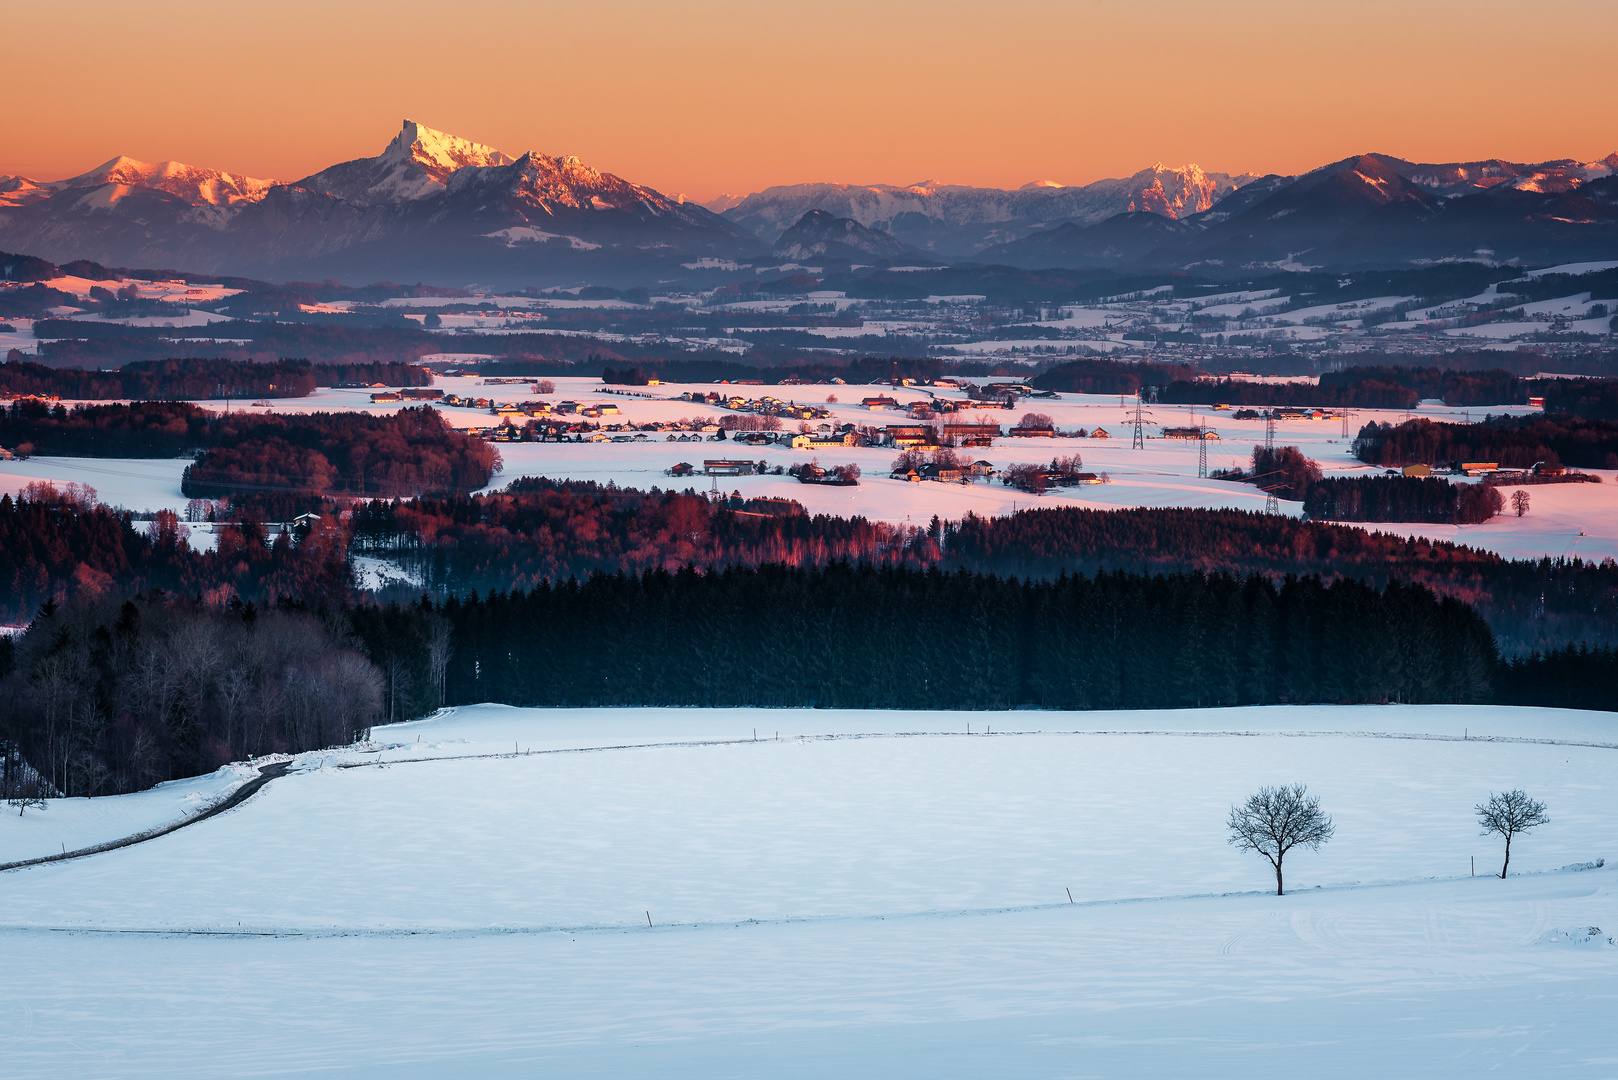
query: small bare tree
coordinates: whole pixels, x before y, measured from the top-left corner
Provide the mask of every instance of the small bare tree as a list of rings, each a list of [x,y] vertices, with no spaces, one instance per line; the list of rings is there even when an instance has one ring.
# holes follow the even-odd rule
[[[1298,784],[1293,786],[1263,787],[1240,806],[1232,806],[1228,820],[1229,842],[1242,851],[1256,851],[1267,859],[1275,870],[1278,896],[1284,894],[1282,864],[1287,852],[1301,845],[1315,851],[1334,834],[1334,826],[1330,817],[1321,812],[1319,798],[1307,796],[1306,785]]]
[[[1499,877],[1505,879],[1509,863],[1511,842],[1515,834],[1523,832],[1548,822],[1545,806],[1519,789],[1499,794],[1492,793],[1489,801],[1475,808],[1482,829],[1480,835],[1499,834],[1505,839],[1505,857]]]
[[[1523,489],[1518,489],[1512,494],[1511,503],[1518,517],[1524,516],[1529,510],[1531,501],[1529,493]]]

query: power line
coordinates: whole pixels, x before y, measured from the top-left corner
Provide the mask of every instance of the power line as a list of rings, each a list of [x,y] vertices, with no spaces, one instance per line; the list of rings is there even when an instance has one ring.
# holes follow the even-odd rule
[[[1271,409],[1266,413],[1266,436],[1265,440],[1266,462],[1273,465],[1276,428],[1275,410]],[[1280,514],[1278,500],[1273,489],[1266,489],[1266,501],[1264,513],[1269,514]]]

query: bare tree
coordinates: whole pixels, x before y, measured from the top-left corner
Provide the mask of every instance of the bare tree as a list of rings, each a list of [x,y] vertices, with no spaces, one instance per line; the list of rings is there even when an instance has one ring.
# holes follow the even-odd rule
[[[1498,834],[1505,838],[1505,857],[1499,877],[1505,879],[1509,863],[1511,842],[1515,834],[1523,832],[1548,822],[1545,804],[1532,799],[1521,789],[1498,794],[1491,793],[1489,801],[1475,808],[1482,829],[1480,835]]]
[[[441,615],[434,614],[428,621],[426,644],[431,677],[437,700],[436,705],[441,708],[445,704],[447,667],[453,651],[453,641],[452,630],[448,620]]]
[[[1286,853],[1299,845],[1316,850],[1334,834],[1334,826],[1330,817],[1322,813],[1318,797],[1308,797],[1306,785],[1298,784],[1289,786],[1263,787],[1240,806],[1232,806],[1228,820],[1229,842],[1242,851],[1256,851],[1267,859],[1275,870],[1278,896],[1284,894],[1282,866]]]
[[[1511,503],[1518,517],[1524,516],[1529,510],[1531,501],[1529,493],[1523,489],[1517,489],[1511,497]]]

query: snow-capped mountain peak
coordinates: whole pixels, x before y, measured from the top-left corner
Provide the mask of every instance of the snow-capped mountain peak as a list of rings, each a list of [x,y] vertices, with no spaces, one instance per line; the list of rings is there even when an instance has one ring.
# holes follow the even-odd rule
[[[448,177],[462,168],[512,165],[518,160],[490,146],[461,138],[406,119],[399,132],[379,156],[354,160],[335,165],[297,182],[296,186],[360,204],[418,200],[444,192]]]
[[[23,206],[50,197],[54,190],[50,187],[21,176],[0,175],[0,207],[14,207]]]
[[[448,173],[465,166],[486,166],[512,164],[514,158],[492,147],[446,133],[405,119],[400,132],[383,152],[381,159],[396,161],[411,160],[432,172]]]
[[[115,189],[105,195],[105,201],[115,201],[132,191],[145,189],[164,192],[195,206],[229,207],[259,201],[278,181],[234,174],[220,170],[192,166],[172,160],[150,163],[120,155],[80,175],[46,185],[52,191],[100,188],[110,186]]]

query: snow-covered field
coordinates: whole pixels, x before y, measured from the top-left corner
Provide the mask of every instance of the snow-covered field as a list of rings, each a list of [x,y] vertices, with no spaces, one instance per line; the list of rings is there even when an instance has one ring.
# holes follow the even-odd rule
[[[0,811],[0,864],[50,856],[105,843],[172,823],[216,805],[256,774],[251,765],[232,765],[205,776],[169,781],[142,792],[114,798],[52,799],[47,812],[35,809]]]
[[[180,511],[188,501],[180,492],[182,474],[191,461],[187,458],[153,459],[33,457],[25,460],[0,460],[0,494],[16,494],[30,483],[40,481],[56,484],[79,483],[94,488],[101,502],[135,511],[169,509]]]
[[[1618,735],[1610,715],[1541,710],[1447,707],[1288,708],[1118,713],[877,713],[780,710],[528,710],[481,706],[378,730],[372,747],[310,754],[238,809],[133,848],[0,875],[1,1035],[8,1075],[39,1076],[357,1075],[362,1076],[1247,1076],[1259,1071],[1311,1076],[1614,1075],[1610,1014],[1618,989],[1613,869],[1571,869],[1618,853],[1618,791],[1609,781]],[[1225,809],[1260,784],[1305,781],[1337,820],[1337,836],[1319,852],[1289,857],[1289,896],[1276,898],[1266,864],[1224,843]],[[1498,844],[1477,835],[1470,808],[1493,790],[1521,786],[1548,803],[1552,822],[1515,844],[1511,879],[1497,880]],[[96,827],[115,834],[124,807],[133,833],[215,777],[103,802]],[[30,829],[70,810],[56,804],[22,818]],[[20,835],[0,817],[0,862]]]
[[[907,483],[887,477],[897,451],[890,448],[840,448],[813,452],[724,442],[668,442],[664,433],[647,433],[644,443],[504,443],[499,446],[505,464],[490,490],[527,474],[640,488],[709,488],[707,478],[672,479],[666,471],[675,464],[734,457],[781,466],[815,460],[826,466],[855,462],[864,474],[857,488],[805,485],[788,476],[726,477],[719,482],[723,492],[796,499],[814,513],[854,515],[896,523],[925,524],[935,515],[956,520],[971,512],[990,517],[1034,506],[1063,505],[1108,509],[1130,507],[1197,507],[1263,510],[1266,497],[1254,486],[1198,477],[1197,442],[1161,439],[1164,427],[1205,425],[1221,437],[1209,443],[1209,469],[1246,467],[1254,446],[1264,440],[1264,423],[1203,406],[1156,406],[1149,408],[1145,449],[1130,448],[1129,407],[1110,396],[1065,394],[1057,399],[1030,399],[1013,411],[993,410],[980,415],[1008,430],[1026,411],[1047,414],[1061,431],[1105,429],[1111,438],[1003,438],[966,456],[988,460],[998,469],[1078,454],[1087,470],[1105,474],[1110,482],[1032,496],[994,481],[973,484]],[[1591,560],[1618,556],[1618,472],[1593,470],[1604,477],[1603,485],[1535,485],[1529,515],[1469,526],[1406,524],[1370,526],[1386,531],[1445,539],[1519,558],[1576,554]],[[133,510],[184,509],[180,481],[187,459],[151,460],[37,458],[0,462],[0,492],[15,492],[32,480],[78,481],[94,487],[103,501]],[[1412,411],[1357,410],[1344,437],[1341,418],[1284,421],[1278,426],[1278,443],[1298,446],[1330,475],[1368,475],[1377,471],[1351,457],[1352,437],[1366,421],[1399,422],[1411,415],[1454,421],[1480,420],[1486,411],[1425,404]],[[682,392],[716,390],[714,384],[677,384],[635,389],[646,397],[604,393],[598,378],[558,378],[549,400],[618,405],[620,414],[600,417],[599,423],[638,424],[721,417],[727,410],[677,399]],[[900,401],[965,397],[960,391],[837,385],[797,387],[735,387],[735,392],[751,395],[773,394],[828,409],[834,422],[876,426],[907,422],[904,412],[864,409],[859,400],[886,394]],[[348,410],[392,413],[400,404],[373,404],[367,390],[323,388],[307,398],[276,400],[269,413]],[[471,376],[439,378],[434,385],[451,395],[491,397],[500,403],[534,399],[528,384],[489,386]],[[487,428],[501,421],[486,410],[443,407],[445,417],[458,428]],[[1497,407],[1493,412],[1532,413],[1527,407]],[[1282,503],[1283,513],[1300,514],[1301,503]],[[970,422],[981,414],[965,411],[956,417]]]

